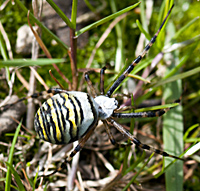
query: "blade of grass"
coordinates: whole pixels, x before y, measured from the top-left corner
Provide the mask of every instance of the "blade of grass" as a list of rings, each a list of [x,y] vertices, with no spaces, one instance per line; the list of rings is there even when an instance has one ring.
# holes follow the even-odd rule
[[[137,109],[135,109],[135,112],[139,112],[150,111],[163,109],[176,107],[177,105],[178,107],[179,103],[171,103],[173,104],[168,104],[155,106],[143,108]]]
[[[122,67],[122,63],[124,62],[124,51],[123,34],[124,34],[123,31],[123,26],[125,26],[121,24],[121,22],[115,25],[116,36],[117,46],[115,56],[115,71],[118,72],[120,71]],[[110,1],[110,5],[113,13],[117,12],[117,8],[116,1]]]
[[[85,3],[89,9],[93,12],[95,12],[96,11],[92,4],[88,1],[90,0],[84,0]]]
[[[4,60],[7,60],[8,59],[7,52],[5,46],[5,45],[2,34],[0,32],[0,51],[2,56]]]
[[[163,53],[168,53],[173,51],[179,49],[186,47],[191,44],[196,42],[198,43],[200,39],[200,35],[198,35],[188,40],[177,43],[173,43],[172,45],[168,44],[163,48]]]
[[[8,162],[6,162],[10,165],[7,168],[6,180],[5,187],[5,191],[10,191],[11,182],[12,176],[11,178],[11,173],[12,171],[10,166],[12,166],[13,162],[14,148],[17,141],[18,136],[21,126],[21,121],[17,128],[14,136],[13,139],[9,154]],[[21,189],[24,190],[26,189]]]
[[[196,152],[200,150],[200,142],[199,142],[195,144],[190,147],[185,154],[185,155],[189,155],[189,156],[194,154]]]
[[[140,22],[138,21],[140,20],[136,20],[136,22],[140,31],[143,33],[148,40],[151,40],[151,37],[145,30],[142,26]]]
[[[122,172],[123,177],[124,176],[127,170],[128,164],[128,157],[131,147],[132,146],[128,146],[126,149],[124,157]],[[133,118],[131,118],[130,127],[130,133],[133,134],[134,127],[135,121],[135,119]],[[132,94],[131,99],[131,105],[134,106],[134,99]],[[132,141],[128,140],[128,144],[132,143],[130,142]],[[131,112],[134,112],[134,109],[131,109]]]
[[[12,165],[7,162],[6,161],[7,168],[8,166],[10,170],[14,176],[14,178],[18,186],[18,189],[21,191],[26,191],[26,190],[23,185],[20,177],[17,172]]]
[[[46,0],[56,12],[60,17],[61,18],[62,18],[64,22],[68,25],[68,27],[75,29],[76,28],[72,28],[74,27],[72,23],[69,19],[62,11],[54,2],[55,1],[50,0]]]
[[[39,170],[37,170],[35,177],[33,181],[33,190],[35,190],[37,180],[38,176]]]
[[[31,59],[15,59],[11,60],[8,60],[4,61],[0,60],[0,68],[3,67],[7,66],[11,67],[10,66],[14,67],[19,66],[34,66],[49,65],[54,63],[58,63],[65,62],[65,59],[39,59],[35,60]]]
[[[110,20],[115,18],[133,9],[139,5],[140,3],[140,2],[133,5],[119,11],[100,20],[89,25],[76,32],[76,37],[77,37],[83,33],[94,28],[107,22]]]
[[[159,86],[173,82],[177,80],[183,79],[198,73],[200,72],[200,67],[197,67],[193,69],[183,73],[175,75],[169,78],[162,80],[152,87],[154,88],[159,87]]]
[[[140,16],[142,24],[143,27],[141,28],[145,29],[143,30],[148,32],[146,33],[150,32],[148,30],[147,18],[146,16],[145,5],[145,1],[143,0],[141,0],[140,8],[141,10]]]
[[[150,81],[138,75],[128,74],[128,77],[140,80],[141,81],[148,83],[150,83]]]
[[[2,56],[5,62],[6,61],[8,60],[8,57],[6,49],[3,38],[2,33],[0,33],[0,51]],[[6,66],[5,68],[6,72],[7,80],[8,78],[8,83],[9,85],[9,81],[11,80],[11,77],[10,72],[8,67]],[[0,66],[1,69],[1,65]],[[1,61],[0,63],[1,64]]]
[[[184,31],[188,30],[189,27],[199,19],[199,17],[197,17],[195,18],[189,22],[176,32],[172,39],[173,40],[177,39]]]
[[[141,172],[146,166],[152,157],[153,157],[154,153],[152,153],[150,157],[148,159],[143,165],[140,169],[131,180],[123,189],[122,191],[126,191],[135,180]]]
[[[164,150],[171,154],[176,156],[181,154],[183,150],[183,123],[182,108],[180,105],[166,113],[163,118],[163,132]],[[177,160],[165,173],[166,187],[166,191],[178,191],[176,190],[182,191],[183,189],[183,162]],[[182,79],[178,78],[174,82],[165,84],[164,89],[164,94],[163,94],[165,101],[168,100],[175,100],[181,96],[182,90],[182,85],[181,80]],[[179,51],[174,51],[173,54],[168,53],[164,55],[164,60],[166,63],[172,58],[171,65],[166,69],[169,70],[175,67],[179,63],[178,52]],[[169,22],[167,28],[168,36],[166,37],[171,38],[174,34],[175,28],[172,22]],[[174,159],[170,158],[165,158],[165,166],[166,166],[171,163]]]
[[[169,73],[165,75],[163,79],[166,79],[175,74],[183,65],[184,64],[185,64],[187,60],[188,60],[191,55],[193,51],[196,47],[198,45],[195,44],[188,52],[185,56],[182,57],[179,63],[178,65],[177,63],[177,67],[176,65],[172,70],[171,69]]]
[[[163,2],[161,6],[161,8],[159,12],[158,20],[157,24],[156,29],[158,29],[160,25],[162,22],[162,21],[167,14],[168,11],[172,5],[174,1],[172,0],[168,1],[170,0],[167,0],[163,1]],[[171,14],[170,14],[167,19],[159,35],[158,36],[155,44],[156,44],[155,46],[159,49],[161,49],[163,47],[165,40],[164,41],[165,37],[165,32],[161,32],[164,31],[165,27],[168,22],[168,21],[170,18]]]
[[[188,137],[190,132],[194,130],[195,128],[199,127],[199,124],[194,124],[193,126],[189,127],[185,133],[183,138],[184,140],[185,141]]]

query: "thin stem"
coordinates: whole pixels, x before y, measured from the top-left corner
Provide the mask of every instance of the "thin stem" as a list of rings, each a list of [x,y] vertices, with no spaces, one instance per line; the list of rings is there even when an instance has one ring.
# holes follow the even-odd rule
[[[73,37],[75,37],[75,30],[71,29],[70,30],[70,41],[71,51],[69,51],[69,53],[71,61],[72,78],[72,90],[76,90],[77,88],[78,80],[77,65],[77,39]]]

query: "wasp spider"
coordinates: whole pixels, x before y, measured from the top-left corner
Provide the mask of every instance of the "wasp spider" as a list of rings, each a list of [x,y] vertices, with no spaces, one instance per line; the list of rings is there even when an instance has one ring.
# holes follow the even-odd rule
[[[104,74],[106,67],[102,68],[100,74],[100,87],[101,95],[97,96],[89,78],[89,73],[85,72],[85,78],[93,94],[93,97],[87,93],[74,91],[68,91],[60,89],[50,89],[47,91],[36,93],[30,96],[21,99],[16,102],[19,102],[28,98],[36,98],[46,93],[53,93],[55,95],[48,99],[37,111],[34,122],[35,129],[40,138],[54,144],[67,144],[79,140],[79,143],[69,156],[67,160],[70,161],[75,154],[81,150],[85,143],[93,132],[94,131],[99,120],[102,120],[112,144],[117,144],[113,138],[108,127],[108,124],[112,124],[115,128],[128,137],[130,141],[143,149],[149,150],[166,157],[171,157],[176,159],[180,159],[179,157],[171,155],[163,151],[154,148],[142,143],[113,119],[116,118],[131,118],[154,117],[158,117],[162,115],[172,108],[163,109],[156,111],[152,111],[133,113],[117,113],[118,103],[116,99],[110,97],[116,89],[133,69],[141,60],[156,40],[156,39],[173,7],[172,6],[157,32],[146,46],[143,51],[128,67],[123,73],[112,85],[104,96]],[[6,109],[14,104],[11,104],[3,107]]]

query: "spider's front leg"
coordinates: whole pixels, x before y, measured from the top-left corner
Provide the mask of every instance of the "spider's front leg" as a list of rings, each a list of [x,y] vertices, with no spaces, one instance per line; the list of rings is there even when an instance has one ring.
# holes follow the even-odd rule
[[[172,6],[168,12],[166,16],[158,30],[155,34],[151,39],[149,43],[146,45],[144,49],[141,53],[127,68],[119,78],[115,81],[107,92],[106,95],[108,97],[110,97],[117,88],[123,81],[134,68],[144,57],[147,53],[153,44],[154,43],[155,43],[157,37],[164,25],[168,17],[171,12],[173,7],[175,6],[173,4]]]

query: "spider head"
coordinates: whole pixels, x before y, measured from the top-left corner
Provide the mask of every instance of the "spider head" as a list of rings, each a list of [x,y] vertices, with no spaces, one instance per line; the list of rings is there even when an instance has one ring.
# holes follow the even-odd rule
[[[110,98],[106,96],[102,95],[101,95],[94,98],[95,102],[97,105],[99,115],[99,119],[103,119],[104,120],[108,118],[112,115],[114,110],[117,109],[118,105],[118,103],[116,99],[114,98]]]

